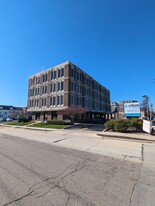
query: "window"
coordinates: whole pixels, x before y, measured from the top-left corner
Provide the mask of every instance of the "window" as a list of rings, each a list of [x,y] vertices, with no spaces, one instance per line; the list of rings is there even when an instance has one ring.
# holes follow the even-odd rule
[[[61,71],[61,76],[64,77],[64,68],[62,68]]]
[[[32,99],[32,108],[34,105],[33,103],[34,103]]]
[[[48,79],[48,74],[44,74],[43,77],[43,82],[46,82]]]
[[[36,84],[40,84],[40,77],[36,77]]]
[[[42,94],[44,94],[44,85],[42,88]]]
[[[54,83],[53,86],[53,92],[56,92],[56,83]]]
[[[71,105],[75,104],[74,103],[73,99],[74,101],[73,96],[73,95],[71,95]]]
[[[79,95],[77,98],[77,104],[79,107],[80,104],[79,99]]]
[[[71,77],[73,77],[73,72],[74,72],[72,68],[71,70]]]
[[[37,103],[36,98],[35,100],[34,107],[36,107]]]
[[[82,81],[82,74],[80,72],[80,81]]]
[[[53,80],[53,71],[51,71],[51,80]]]
[[[60,105],[60,96],[57,96],[57,105]]]
[[[56,104],[56,97],[54,95],[53,100],[53,106],[57,105]]]
[[[47,94],[47,86],[45,86],[45,94]]]
[[[61,95],[61,105],[65,104],[64,103],[64,97],[65,96]]]
[[[33,79],[33,86],[35,83],[35,76]]]
[[[53,84],[51,84],[50,89],[51,94],[53,91]]]
[[[52,103],[52,99],[54,98],[50,97],[50,106],[54,105]]]
[[[58,82],[58,91],[60,91],[60,82]]]
[[[76,70],[74,68],[74,77],[76,80]]]
[[[60,105],[61,101],[61,96],[56,96],[58,97],[54,96],[51,96],[50,99],[50,106],[56,106],[56,101],[57,99],[57,104]]]
[[[56,71],[54,71],[54,79],[56,79]]]
[[[64,82],[61,82],[61,91],[65,90],[64,89]]]
[[[35,95],[37,95],[37,87],[35,90]]]
[[[42,107],[45,107],[46,105],[46,98],[42,98]]]
[[[71,83],[71,88],[72,92],[74,88],[74,85],[72,81]]]
[[[58,73],[58,78],[62,77],[61,76],[61,70],[59,68]]]
[[[31,89],[30,94],[31,97],[34,96],[34,89],[35,88]]]
[[[45,81],[48,81],[48,74],[45,74]]]
[[[79,72],[77,72],[77,80],[79,80]]]
[[[76,93],[76,83],[74,83],[74,90]]]
[[[38,86],[38,95],[40,95],[40,88]]]
[[[39,99],[37,99],[37,107],[39,107]]]

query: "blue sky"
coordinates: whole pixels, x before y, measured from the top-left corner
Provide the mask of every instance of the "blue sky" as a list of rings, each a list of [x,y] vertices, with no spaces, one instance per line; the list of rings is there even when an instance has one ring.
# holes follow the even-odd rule
[[[117,101],[127,99],[141,100],[141,95],[148,95],[155,106],[155,84],[153,79],[155,78],[155,0],[57,0],[0,0],[0,104],[19,106],[26,106],[27,100],[28,77],[35,73],[69,60],[85,71],[87,73],[110,90],[111,94],[111,101]]]

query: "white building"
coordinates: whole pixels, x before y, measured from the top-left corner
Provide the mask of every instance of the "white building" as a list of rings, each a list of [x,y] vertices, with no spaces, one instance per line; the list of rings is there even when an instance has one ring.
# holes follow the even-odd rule
[[[6,119],[10,117],[10,118],[15,119],[17,119],[19,111],[23,110],[21,109],[23,108],[10,106],[4,105],[0,105],[0,118]]]

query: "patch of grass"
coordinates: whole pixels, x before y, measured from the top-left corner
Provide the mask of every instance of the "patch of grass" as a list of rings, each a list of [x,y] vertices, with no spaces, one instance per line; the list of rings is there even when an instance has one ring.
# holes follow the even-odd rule
[[[10,122],[6,125],[19,126],[25,126],[31,124],[31,122],[19,122],[21,123],[15,122]]]
[[[49,128],[58,129],[62,129],[66,127],[66,125],[54,125],[50,124],[46,123],[48,124],[44,123],[35,123],[37,124],[30,125],[30,127],[34,127],[43,128]]]

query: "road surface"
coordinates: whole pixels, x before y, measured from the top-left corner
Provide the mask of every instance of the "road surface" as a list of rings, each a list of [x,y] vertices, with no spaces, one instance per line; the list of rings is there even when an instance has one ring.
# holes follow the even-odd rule
[[[0,131],[0,206],[50,206],[121,206],[129,206],[131,202],[132,194],[135,186],[140,176],[141,170],[141,161],[129,161],[124,158],[115,158],[89,152],[80,151],[69,148],[61,147],[40,142],[30,140],[30,132],[24,130],[16,131],[16,136],[9,134],[2,129]],[[21,138],[20,131],[25,131],[29,137],[29,141],[28,139]],[[35,134],[32,132],[31,137]],[[58,131],[56,136],[59,136]]]

